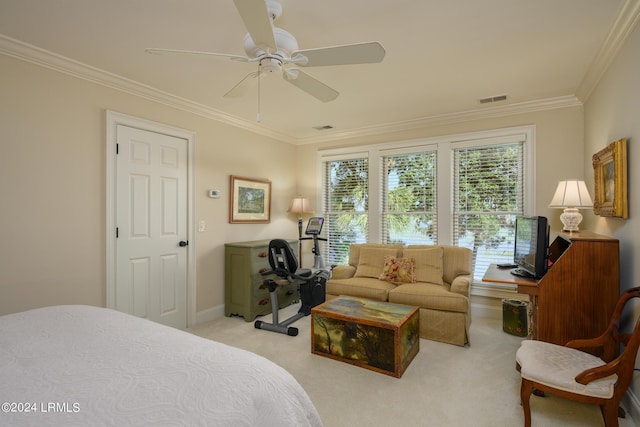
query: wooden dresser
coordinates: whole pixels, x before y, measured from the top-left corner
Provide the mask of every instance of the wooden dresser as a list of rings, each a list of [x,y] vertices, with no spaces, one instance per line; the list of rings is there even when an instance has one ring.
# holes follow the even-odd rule
[[[260,273],[271,269],[268,260],[268,247],[270,240],[229,243],[225,244],[225,316],[239,315],[244,317],[245,321],[252,321],[258,316],[272,313],[269,293],[267,289],[263,287],[263,281],[267,278],[273,278],[277,276],[264,276]],[[299,300],[299,293],[296,285],[278,286],[278,301],[280,309]],[[287,240],[297,257],[297,240]]]
[[[484,281],[516,284],[519,293],[528,294],[532,305],[532,331],[531,338],[562,345],[571,340],[581,338],[591,338],[599,336],[607,327],[620,293],[619,288],[620,275],[619,270],[619,240],[586,231],[574,233],[564,232],[558,235],[549,248],[549,258],[552,264],[548,271],[540,280],[530,279],[514,276],[507,270],[501,270],[491,264],[484,277]]]

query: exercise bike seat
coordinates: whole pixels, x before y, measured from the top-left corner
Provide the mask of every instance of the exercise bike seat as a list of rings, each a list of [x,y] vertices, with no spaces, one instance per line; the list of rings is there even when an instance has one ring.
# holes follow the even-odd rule
[[[292,273],[288,269],[282,268],[276,268],[270,270],[264,271],[260,274],[265,275],[269,275],[274,274],[278,276],[291,282],[298,280],[307,280],[313,276],[313,271],[310,269],[298,269]]]
[[[312,270],[310,269],[304,268],[300,268],[295,271],[295,273],[291,276],[295,278],[306,279],[310,278],[313,274]]]

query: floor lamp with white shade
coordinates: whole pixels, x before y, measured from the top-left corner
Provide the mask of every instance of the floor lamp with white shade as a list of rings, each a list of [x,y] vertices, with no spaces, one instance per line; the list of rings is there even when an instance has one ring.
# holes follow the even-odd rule
[[[292,199],[288,212],[298,214],[298,255],[300,267],[302,266],[302,220],[302,213],[312,213],[311,206],[309,199],[301,196],[297,196]]]

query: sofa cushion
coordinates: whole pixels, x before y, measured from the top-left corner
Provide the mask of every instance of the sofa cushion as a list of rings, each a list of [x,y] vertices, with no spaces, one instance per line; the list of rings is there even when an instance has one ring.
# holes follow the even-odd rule
[[[350,245],[349,255],[349,259],[348,264],[352,266],[357,267],[359,263],[359,258],[361,249],[366,248],[395,248],[399,252],[395,255],[397,256],[399,255],[404,245],[402,244],[390,244],[368,243],[355,243]]]
[[[432,248],[424,248],[414,249],[408,248],[403,250],[403,256],[413,258],[415,259],[415,277],[417,282],[426,282],[441,285],[443,284],[443,247],[434,247]]]
[[[385,256],[384,259],[385,260],[383,270],[378,279],[391,282],[395,284],[410,283],[414,283],[416,280],[414,271],[416,262],[414,258],[399,258],[391,256]]]
[[[332,295],[349,295],[349,296],[366,298],[379,301],[387,301],[389,291],[397,286],[389,282],[380,280],[376,278],[358,277],[345,279],[331,279],[326,282],[326,293]]]
[[[472,251],[468,248],[442,245],[438,245],[443,249],[443,281],[446,283],[452,283],[453,280],[460,275],[467,275],[471,274],[472,262]],[[406,249],[434,248],[434,245],[410,245]]]
[[[409,305],[436,310],[467,313],[469,310],[469,301],[465,296],[450,292],[447,286],[438,285],[430,283],[423,283],[417,282],[415,283],[402,285],[390,290],[388,296],[389,302]]]
[[[383,271],[385,256],[398,256],[398,249],[394,247],[362,247],[360,250],[359,259],[355,275],[355,277],[368,277],[377,279]]]

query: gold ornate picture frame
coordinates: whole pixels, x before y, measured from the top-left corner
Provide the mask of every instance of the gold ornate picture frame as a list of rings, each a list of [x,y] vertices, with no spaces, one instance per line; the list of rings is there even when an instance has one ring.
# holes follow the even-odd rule
[[[610,144],[605,148],[592,156],[592,162],[594,170],[595,189],[594,206],[594,213],[601,216],[612,217],[628,218],[627,179],[627,155],[626,150],[627,142],[626,137]]]
[[[241,177],[232,175],[230,178],[230,200],[229,223],[270,223],[271,181]]]

